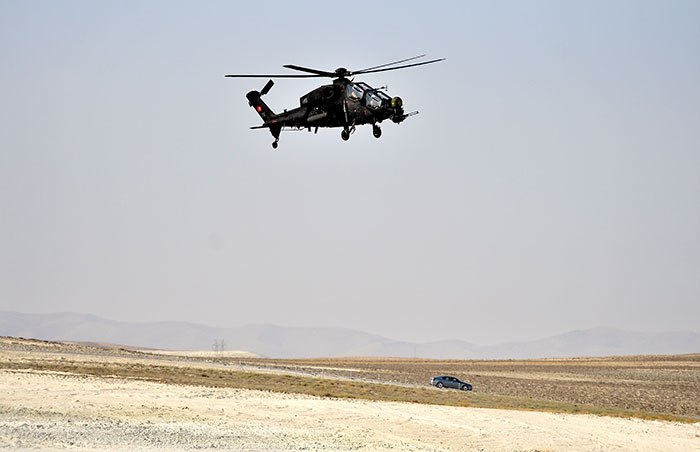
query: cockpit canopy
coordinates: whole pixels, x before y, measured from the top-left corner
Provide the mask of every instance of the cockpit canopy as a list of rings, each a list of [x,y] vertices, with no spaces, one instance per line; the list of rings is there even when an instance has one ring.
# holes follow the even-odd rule
[[[374,89],[362,81],[357,83],[348,83],[346,89],[347,98],[354,101],[360,101],[369,108],[377,110],[383,107],[381,106],[390,104],[391,98],[381,91]]]
[[[364,94],[364,89],[357,84],[348,83],[346,90],[347,96],[347,97],[352,100],[356,101],[361,100]]]
[[[382,99],[376,94],[372,92],[368,92],[366,96],[366,106],[374,109],[378,109],[381,108],[382,104]]]

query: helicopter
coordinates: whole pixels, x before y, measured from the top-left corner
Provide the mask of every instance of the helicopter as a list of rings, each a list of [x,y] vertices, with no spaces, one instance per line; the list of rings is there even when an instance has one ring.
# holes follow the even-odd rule
[[[224,77],[247,78],[270,78],[261,91],[253,90],[246,94],[249,105],[255,109],[263,121],[262,125],[250,127],[253,129],[269,129],[274,139],[272,147],[277,150],[281,130],[292,130],[313,129],[316,134],[319,127],[342,127],[341,138],[346,142],[360,124],[372,124],[374,138],[380,138],[382,131],[378,123],[388,119],[398,124],[419,111],[404,112],[403,101],[399,96],[391,97],[386,93],[387,87],[374,88],[363,82],[355,82],[352,77],[356,75],[402,69],[440,62],[443,58],[405,64],[425,57],[424,54],[355,71],[341,67],[332,72],[293,65],[286,65],[282,67],[306,73],[304,74],[228,74]],[[274,85],[273,78],[319,78],[324,77],[333,79],[332,83],[320,86],[300,98],[300,106],[280,113],[274,113],[262,99]]]

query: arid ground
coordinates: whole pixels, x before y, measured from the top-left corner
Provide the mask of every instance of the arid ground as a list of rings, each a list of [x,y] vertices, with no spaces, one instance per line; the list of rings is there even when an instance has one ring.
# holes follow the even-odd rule
[[[233,361],[278,369],[300,370],[321,375],[333,374],[350,378],[405,384],[425,385],[432,376],[447,374],[456,376],[473,384],[477,394],[492,396],[493,403],[513,404],[521,408],[528,408],[528,403],[553,402],[547,405],[551,409],[559,404],[562,410],[587,411],[616,413],[651,418],[669,418],[684,417],[700,421],[700,354],[690,355],[531,360],[481,361],[459,361],[400,359],[354,359],[278,360],[241,359]]]
[[[529,451],[700,451],[700,355],[591,359],[520,361],[439,361],[386,359],[276,360],[227,357],[158,355],[132,351],[0,337],[0,448],[19,450],[286,450]],[[435,389],[426,384],[431,376],[450,373],[474,384],[474,392]]]

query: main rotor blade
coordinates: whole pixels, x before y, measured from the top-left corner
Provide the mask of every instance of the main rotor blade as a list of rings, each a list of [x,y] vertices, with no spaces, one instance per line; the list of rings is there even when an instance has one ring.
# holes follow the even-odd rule
[[[325,75],[315,75],[307,74],[309,75],[295,74],[226,74],[225,77],[246,78],[305,78],[322,77]]]
[[[324,71],[310,68],[303,67],[295,65],[284,65],[283,67],[295,70],[304,72],[308,72],[319,76],[334,77],[337,75],[333,72]]]
[[[355,71],[353,72],[358,73],[363,72],[380,68],[393,65],[402,63],[420,58],[424,57],[427,55],[423,54],[421,55],[420,55],[405,59],[389,63],[384,64]]]
[[[309,74],[226,74],[225,77],[244,78],[309,78],[328,77],[332,78],[343,77],[349,77],[354,75],[395,70],[423,65],[444,61],[445,58],[436,59],[428,61],[393,67],[387,67],[424,57],[424,55],[417,56],[397,61],[356,71],[349,71],[345,73],[331,72],[325,71],[293,65],[284,65],[283,67],[299,71],[306,72]]]
[[[369,70],[351,72],[346,75],[350,76],[358,74],[372,73],[379,72],[395,70],[412,67],[429,64],[437,62],[444,61],[446,59],[444,58],[437,59],[424,62],[388,68]]]

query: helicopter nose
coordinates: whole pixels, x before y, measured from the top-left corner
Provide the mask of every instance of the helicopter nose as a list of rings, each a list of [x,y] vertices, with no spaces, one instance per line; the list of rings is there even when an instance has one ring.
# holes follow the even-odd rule
[[[399,97],[395,97],[391,99],[391,109],[393,112],[392,116],[392,120],[396,123],[402,122],[405,118],[402,99]]]

